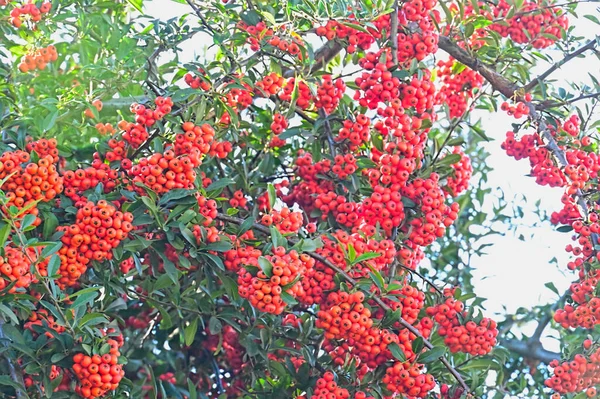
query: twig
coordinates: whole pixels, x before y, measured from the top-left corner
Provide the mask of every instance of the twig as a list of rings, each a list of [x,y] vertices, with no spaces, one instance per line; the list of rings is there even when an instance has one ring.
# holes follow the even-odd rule
[[[534,332],[530,338],[529,337],[528,343],[540,343],[540,339],[543,332],[552,319],[552,312],[558,308],[565,300],[569,293],[568,289],[559,299],[557,302],[552,305],[548,312],[545,313],[543,317],[539,320],[538,324]]]
[[[23,379],[23,375],[18,365],[9,356],[8,352],[4,352],[4,356],[6,360],[9,369],[9,373],[12,381],[18,384],[20,387],[15,387],[16,397],[18,399],[25,399],[29,397],[23,390],[25,386]],[[5,347],[9,348],[8,338],[5,336],[3,327],[5,322],[0,317],[0,340]]]
[[[551,100],[542,102],[536,105],[536,110],[543,110],[560,106],[568,105],[582,100],[591,99],[596,99],[600,98],[600,92],[591,93],[583,94],[577,97],[568,100],[560,101],[553,101]]]
[[[357,281],[346,272],[331,262],[325,257],[313,252],[306,253],[311,257],[337,273],[347,282],[353,286],[359,286]],[[422,338],[425,347],[431,349],[434,345],[425,337],[415,327],[399,315],[399,323],[410,332],[416,336]],[[443,356],[438,359],[454,377],[464,390],[469,392],[469,388],[460,374]],[[216,218],[221,221],[240,225],[246,220],[240,218],[224,215],[219,213]],[[381,308],[387,312],[393,310],[378,296],[373,294],[372,298]],[[270,231],[268,227],[255,223],[251,227],[270,236]],[[292,238],[286,239],[292,245],[296,244],[299,240]]]
[[[335,143],[332,135],[332,131],[330,123],[324,110],[323,109],[319,109],[318,111],[319,115],[324,121],[325,132],[326,140],[328,144],[330,153],[332,157],[335,157],[336,153],[335,147]]]
[[[390,33],[391,48],[392,58],[393,65],[398,66],[398,0],[395,0],[393,7],[393,11],[390,16],[391,20]]]
[[[555,71],[568,62],[573,59],[580,55],[586,51],[590,50],[595,48],[597,44],[597,40],[593,39],[587,43],[583,46],[571,53],[566,55],[563,59],[556,63],[555,63],[543,73],[524,86],[523,91],[528,92],[537,86],[541,82],[543,81]]]
[[[542,345],[538,343],[538,345],[532,345],[527,342],[522,341],[517,339],[512,339],[508,340],[501,340],[500,344],[509,350],[520,355],[525,358],[528,358],[538,360],[548,365],[551,361],[561,359],[561,354],[553,352],[544,349]]]
[[[398,262],[401,268],[405,269],[406,270],[410,273],[415,274],[419,277],[426,283],[436,290],[440,295],[444,296],[444,294],[442,290],[437,287],[438,286],[422,274],[421,273],[406,266]]]

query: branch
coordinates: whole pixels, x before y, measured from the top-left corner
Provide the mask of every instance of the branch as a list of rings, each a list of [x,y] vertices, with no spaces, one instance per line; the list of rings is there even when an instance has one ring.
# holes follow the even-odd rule
[[[18,365],[9,356],[5,351],[4,356],[8,365],[10,377],[13,382],[19,384],[19,388],[15,387],[16,397],[18,399],[25,399],[29,397],[23,390],[25,386],[23,379],[23,375]],[[2,341],[2,345],[8,348],[9,346],[7,341],[8,339],[5,335],[3,330],[4,320],[0,319],[0,340]]]
[[[537,326],[533,334],[529,339],[529,343],[539,343],[541,336],[547,325],[551,322],[552,318],[552,312],[556,310],[565,300],[569,293],[568,289],[551,307],[544,315],[539,321]]]
[[[340,275],[344,280],[354,287],[359,286],[357,281],[346,272],[331,262],[326,258],[316,253],[308,252],[309,256],[323,264]],[[454,377],[456,380],[466,392],[470,392],[469,388],[460,374],[443,356],[438,359]],[[422,338],[425,346],[430,349],[435,346],[413,326],[400,316],[398,322],[404,327],[416,336]],[[241,225],[246,221],[240,218],[225,215],[219,213],[216,218],[220,221]],[[393,310],[378,296],[373,294],[372,298],[381,308],[387,312]],[[251,227],[270,236],[269,228],[255,222]],[[287,241],[293,245],[299,241],[294,238],[288,238]],[[367,292],[370,296],[373,293]]]
[[[595,48],[597,44],[597,39],[593,39],[587,43],[583,46],[571,53],[566,55],[563,59],[556,63],[551,66],[550,68],[523,87],[523,89],[526,93],[530,91],[543,81],[549,76],[563,65],[580,55],[586,51],[590,50]]]
[[[550,100],[541,102],[535,106],[537,110],[543,110],[560,106],[568,105],[582,100],[591,99],[596,99],[600,98],[600,92],[591,93],[583,94],[577,97],[570,99],[562,101],[554,101]]]
[[[398,65],[398,0],[395,0],[393,7],[393,11],[391,14],[391,20],[390,35],[391,45],[392,59],[393,65]]]
[[[511,81],[500,74],[491,66],[484,63],[459,46],[446,36],[440,36],[438,46],[458,61],[467,66],[471,69],[480,73],[492,86],[496,90],[508,98],[512,98],[519,87]]]
[[[328,42],[316,51],[314,55],[315,62],[312,66],[310,70],[309,74],[313,74],[323,68],[338,54],[342,51],[343,47],[340,42],[334,40]],[[295,70],[288,68],[281,68],[283,69],[282,73],[283,77],[289,78],[295,76]]]
[[[501,340],[500,344],[507,349],[525,358],[538,360],[543,363],[548,364],[554,360],[560,360],[561,356],[560,353],[557,353],[546,350],[539,342],[535,344],[530,343],[516,339],[512,339],[508,340]]]

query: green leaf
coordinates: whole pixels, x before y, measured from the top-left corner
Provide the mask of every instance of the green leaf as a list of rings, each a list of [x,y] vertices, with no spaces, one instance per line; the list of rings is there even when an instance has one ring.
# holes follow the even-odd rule
[[[87,325],[92,326],[105,323],[108,322],[107,316],[101,313],[90,313],[85,315],[81,318],[81,319],[78,324],[79,328],[81,328]]]
[[[56,120],[58,116],[58,109],[53,110],[55,111],[50,112],[45,118],[43,122],[43,127],[44,131],[47,131],[53,128],[55,124]]]
[[[421,354],[418,358],[419,363],[429,363],[438,359],[443,356],[446,352],[446,348],[442,346],[436,346]]]
[[[226,187],[235,185],[235,180],[231,178],[225,178],[212,182],[205,190],[208,192],[219,191]]]
[[[135,9],[141,13],[143,13],[143,0],[127,0]]]
[[[48,245],[44,247],[41,253],[41,258],[46,258],[52,255],[57,253],[58,251],[62,246],[62,242],[58,241],[59,242],[52,243],[52,245]]]
[[[91,303],[98,295],[98,291],[101,287],[90,287],[85,289],[84,289],[75,293],[71,295],[71,299],[72,298],[77,295],[77,299],[71,304],[70,309],[77,309],[78,307],[86,305],[87,303]]]
[[[194,341],[198,327],[198,318],[195,318],[184,330],[184,334],[185,344],[186,346],[190,346]]]
[[[211,334],[215,335],[220,333],[222,329],[222,324],[220,320],[216,317],[212,315],[209,321],[209,330]]]
[[[0,303],[0,313],[1,313],[5,316],[10,319],[13,324],[18,325],[19,325],[19,321],[17,317],[13,311],[9,307],[2,303]]]
[[[258,257],[258,262],[261,269],[266,276],[270,278],[273,274],[272,275],[273,264],[266,258],[262,256]]]
[[[48,213],[44,213],[44,220],[42,232],[44,240],[45,239],[49,239],[56,230],[59,224],[59,222],[56,216],[51,212],[46,212]]]
[[[298,304],[298,301],[291,295],[285,291],[282,291],[281,293],[281,297],[284,302],[290,306],[294,306],[294,305]]]
[[[0,228],[0,247],[4,248],[7,240],[10,234],[11,228],[12,227],[8,224],[3,224]]]
[[[557,294],[558,295],[560,295],[558,290],[554,284],[553,282],[549,282],[544,285],[553,292]]]
[[[54,254],[50,259],[48,263],[47,270],[48,277],[52,277],[56,275],[60,267],[61,261],[60,262],[60,257],[56,254]]]
[[[402,362],[404,362],[407,360],[405,355],[404,353],[397,343],[393,342],[387,346],[394,358]]]
[[[274,184],[269,183],[267,187],[269,202],[270,209],[273,209],[277,199],[277,196],[275,188],[273,185]]]

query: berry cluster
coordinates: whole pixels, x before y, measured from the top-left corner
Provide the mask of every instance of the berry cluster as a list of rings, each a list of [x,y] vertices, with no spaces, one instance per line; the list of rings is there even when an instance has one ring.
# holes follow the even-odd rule
[[[451,165],[453,169],[453,175],[447,178],[447,182],[444,190],[449,192],[452,196],[456,196],[467,190],[469,186],[469,182],[473,173],[473,169],[469,157],[461,151],[459,147],[455,147],[452,154],[457,154],[461,157],[460,161]]]
[[[324,75],[320,84],[317,89],[317,93],[315,101],[315,107],[324,110],[325,114],[330,114],[335,111],[346,89],[346,85],[342,79],[336,79],[334,82],[331,75]]]
[[[107,343],[110,347],[109,352],[105,354],[89,356],[82,353],[78,353],[73,356],[73,364],[72,369],[79,382],[76,388],[76,392],[84,398],[98,398],[117,388],[125,373],[121,366],[118,362],[120,354],[119,350],[120,344],[115,339],[108,339]]]
[[[90,261],[94,260],[100,262],[106,259],[112,259],[113,255],[112,250],[118,246],[128,235],[132,228],[133,215],[127,212],[123,213],[119,211],[111,204],[101,199],[97,204],[89,202],[77,211],[75,224],[67,226],[59,226],[57,230],[65,232],[61,239],[63,245],[59,251],[61,262],[59,272],[60,278],[56,280],[58,285],[62,287],[68,287],[76,285],[81,275],[85,272]]]
[[[87,200],[83,194],[87,190],[96,188],[101,183],[104,187],[104,192],[111,192],[116,186],[119,173],[108,165],[102,162],[98,159],[93,162],[92,166],[85,169],[79,169],[66,171],[63,176],[64,188],[64,194],[76,203],[77,206],[85,204]]]
[[[211,85],[206,76],[195,76],[191,73],[187,73],[184,77],[184,82],[194,89],[200,89],[206,91],[210,90],[212,86]],[[204,74],[203,70],[199,68],[199,72]]]
[[[404,362],[395,362],[392,366],[387,368],[385,376],[383,378],[382,382],[386,384],[387,389],[395,393],[412,397],[424,398],[436,385],[432,375],[423,373],[423,364]]]
[[[273,210],[268,214],[263,215],[261,219],[261,223],[266,226],[274,225],[282,234],[291,233],[296,233],[303,226],[303,215],[299,212],[292,212],[288,207],[284,207],[279,211]]]
[[[314,101],[314,98],[311,91],[310,87],[304,82],[300,80],[296,80],[295,78],[290,78],[285,84],[282,91],[279,95],[279,98],[284,101],[290,102],[292,99],[292,95],[297,86],[298,93],[296,101],[296,105],[301,109],[305,110],[311,107]]]
[[[95,109],[96,107],[97,112],[100,112],[102,110],[103,106],[103,104],[101,100],[99,99],[94,99],[91,104]],[[87,108],[84,112],[85,116],[89,118],[94,118],[94,114],[91,108]]]
[[[369,142],[371,138],[370,133],[370,129],[371,121],[365,114],[357,114],[354,122],[351,120],[344,120],[337,136],[334,138],[337,143],[347,143],[348,147],[350,151],[355,151],[363,145]]]
[[[50,1],[46,1],[41,4],[42,5],[38,8],[35,2],[30,2],[19,7],[15,7],[10,13],[11,21],[12,25],[17,28],[21,27],[24,21],[30,21],[33,23],[40,22],[44,14],[48,13],[51,9],[52,5]]]
[[[185,156],[176,157],[175,151],[167,150],[163,154],[155,153],[149,157],[140,159],[138,164],[134,165],[127,172],[134,184],[139,183],[143,184],[158,194],[163,194],[173,189],[192,189],[197,175],[194,169],[194,162],[189,156]],[[145,195],[145,189],[136,185],[132,188],[142,195]]]
[[[205,123],[198,127],[191,122],[185,122],[182,126],[184,133],[176,134],[175,142],[173,146],[176,156],[187,155],[195,167],[200,166],[201,162],[203,156],[210,153],[214,142],[215,132],[212,126],[206,123]]]
[[[58,59],[58,55],[55,46],[50,45],[46,47],[38,49],[31,53],[24,56],[18,66],[19,70],[24,73],[31,71],[40,70],[44,70],[48,63],[56,61]]]
[[[266,76],[261,80],[256,82],[254,91],[256,96],[263,97],[269,97],[278,94],[281,90],[286,84],[285,79],[274,71]]]
[[[36,282],[35,276],[30,272],[31,262],[30,258],[34,255],[32,251],[28,251],[26,255],[20,250],[11,246],[6,246],[4,249],[4,257],[0,257],[0,290],[3,290],[10,286],[9,293],[14,293],[28,288],[32,282]]]
[[[353,154],[348,153],[344,155],[336,155],[334,159],[335,165],[333,165],[331,169],[334,174],[341,180],[345,180],[349,176],[353,174],[357,169],[357,161]]]
[[[262,262],[259,258],[260,269],[254,277],[246,267],[241,268],[238,273],[238,289],[240,296],[249,300],[253,307],[265,312],[279,315],[284,311],[286,304],[281,296],[283,292],[295,298],[302,298],[305,294],[299,279],[314,267],[314,260],[306,254],[299,254],[293,250],[287,253],[283,247],[273,248],[274,255],[264,257]]]
[[[439,60],[437,64],[438,68],[437,75],[440,78],[441,86],[436,96],[436,104],[447,104],[449,108],[449,116],[452,118],[461,118],[468,109],[468,102],[473,98],[475,89],[481,89],[484,80],[482,76],[473,70],[466,68],[459,72],[454,72],[458,64],[451,58],[446,61]]]
[[[553,368],[552,372],[552,376],[545,381],[545,385],[559,393],[564,394],[586,391],[587,397],[591,398],[596,396],[596,390],[594,386],[600,385],[600,347],[593,348],[591,340],[585,340],[583,347],[583,353],[574,355],[573,360],[560,363],[558,360],[553,360],[549,365]]]
[[[449,348],[451,352],[464,352],[473,355],[484,355],[490,352],[496,343],[496,339],[498,332],[495,321],[484,317],[478,324],[472,321],[468,321],[463,324],[460,320],[465,317],[464,304],[460,301],[453,298],[447,298],[443,304],[433,306],[426,309],[428,315],[433,317],[436,322],[440,325],[438,332],[440,336],[445,337],[444,342]]]
[[[283,114],[275,113],[273,116],[273,121],[270,126],[271,129],[275,135],[278,135],[282,133],[288,126],[288,121]]]
[[[135,122],[139,124],[144,126],[149,127],[153,126],[156,122],[162,120],[164,116],[170,113],[172,108],[173,104],[172,100],[168,97],[165,98],[160,96],[155,98],[154,102],[156,106],[156,110],[152,110],[141,104],[135,104],[135,103],[131,105],[131,111],[136,114]]]
[[[55,164],[59,162],[59,151],[57,147],[57,140],[53,138],[47,139],[43,139],[35,140],[28,136],[26,140],[26,151],[30,153],[34,151],[37,154],[38,158],[44,158],[48,155],[52,157],[52,163]]]

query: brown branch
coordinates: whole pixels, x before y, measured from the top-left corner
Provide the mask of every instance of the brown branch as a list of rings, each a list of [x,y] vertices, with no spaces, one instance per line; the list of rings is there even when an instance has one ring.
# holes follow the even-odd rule
[[[500,344],[504,347],[512,352],[516,353],[525,358],[534,359],[547,364],[554,360],[559,360],[562,356],[558,353],[546,350],[539,342],[534,344],[516,339],[510,339],[508,340],[501,340]]]
[[[391,47],[392,59],[393,65],[398,66],[398,0],[395,0],[393,7],[393,11],[391,14],[390,39],[391,43]]]
[[[580,101],[588,99],[596,99],[600,98],[600,92],[591,93],[583,94],[574,98],[562,101],[554,101],[550,100],[541,102],[538,104],[536,104],[536,110],[543,110],[561,106],[565,106]]]
[[[597,44],[597,39],[591,40],[583,46],[571,53],[566,55],[563,59],[556,63],[555,63],[543,73],[524,86],[523,89],[526,93],[530,91],[547,78],[554,72],[562,66],[573,59],[577,57],[586,51],[591,50],[595,48]]]
[[[328,65],[330,61],[342,51],[343,47],[337,40],[333,40],[328,42],[316,51],[314,55],[315,62],[312,66],[310,70],[309,74],[313,74]],[[287,78],[295,76],[295,70],[290,68],[283,68],[282,75]]]
[[[316,253],[308,252],[309,256],[323,264],[340,275],[343,279],[354,287],[359,286],[357,281],[346,272],[331,262],[326,258]],[[460,374],[443,356],[438,359],[454,377],[464,390],[469,392],[469,388]],[[415,327],[400,316],[398,322],[404,327],[416,336],[421,338],[425,346],[430,349],[433,348],[433,344],[416,329]],[[240,218],[224,215],[219,213],[216,218],[222,221],[239,225],[243,224],[245,220]],[[372,298],[384,311],[393,311],[379,296],[373,294]],[[254,223],[251,227],[270,236],[269,228],[260,224]],[[287,241],[293,245],[299,241],[294,238],[288,238]],[[370,296],[373,293],[367,292]]]
[[[540,343],[541,336],[546,327],[551,321],[553,317],[552,314],[565,300],[569,293],[568,289],[550,308],[539,321],[537,326],[534,332],[530,338],[529,337],[528,343]]]
[[[512,98],[519,87],[511,81],[496,71],[493,67],[482,62],[472,55],[466,50],[460,47],[446,36],[440,36],[438,46],[443,50],[457,60],[471,69],[478,72],[490,83],[493,88],[508,98]]]

